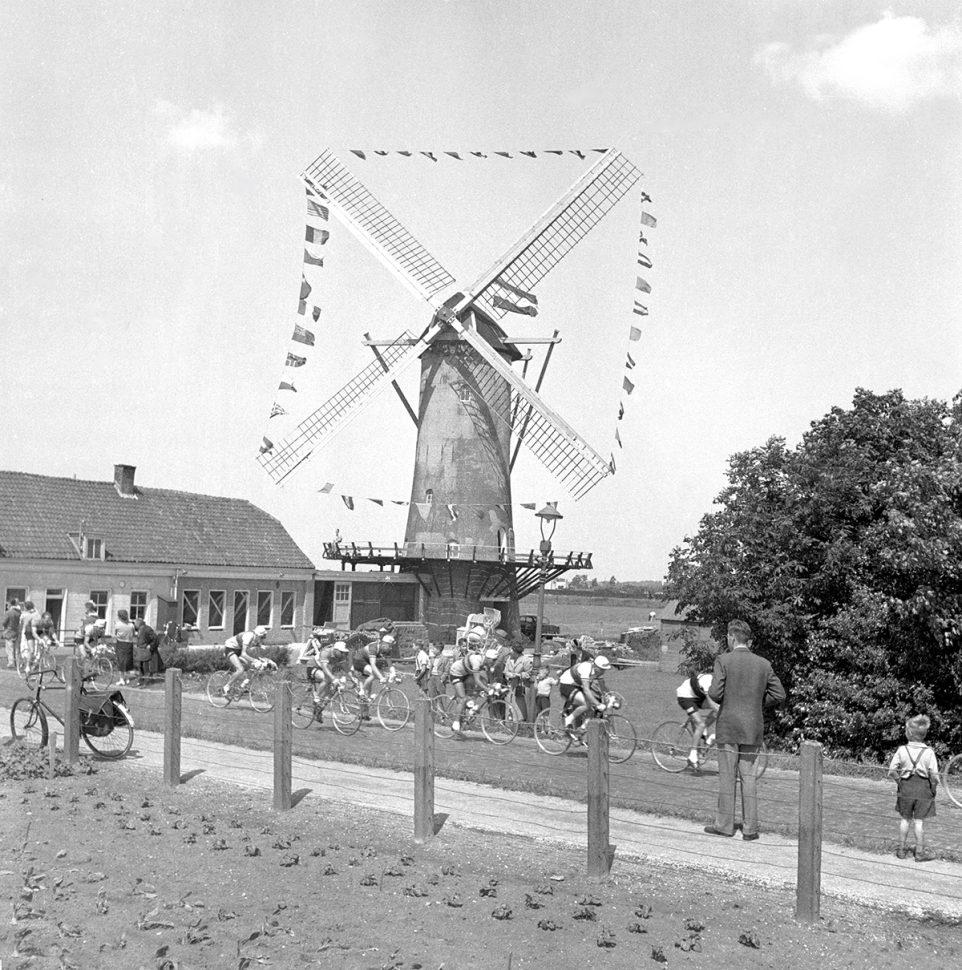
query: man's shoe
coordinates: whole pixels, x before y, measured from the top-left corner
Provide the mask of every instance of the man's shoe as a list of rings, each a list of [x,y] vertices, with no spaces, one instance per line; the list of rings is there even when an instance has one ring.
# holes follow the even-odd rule
[[[733,833],[726,833],[719,829],[713,825],[709,825],[704,828],[704,833],[712,835],[726,837],[733,837]]]
[[[896,851],[895,855],[899,859],[905,859],[909,855],[909,851],[903,846],[900,846]]]
[[[932,853],[916,848],[914,856],[916,862],[925,862],[934,861],[935,857]]]
[[[759,833],[753,833],[751,834],[747,833],[743,833],[742,838],[743,841],[756,841],[759,837]]]

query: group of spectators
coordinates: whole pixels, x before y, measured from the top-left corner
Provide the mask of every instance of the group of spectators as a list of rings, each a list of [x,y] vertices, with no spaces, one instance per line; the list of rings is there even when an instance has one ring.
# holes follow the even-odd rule
[[[21,657],[31,664],[40,643],[49,648],[57,645],[56,626],[50,611],[39,612],[31,600],[25,599],[22,604],[15,598],[9,602],[4,613],[2,629],[7,668],[17,668]]]

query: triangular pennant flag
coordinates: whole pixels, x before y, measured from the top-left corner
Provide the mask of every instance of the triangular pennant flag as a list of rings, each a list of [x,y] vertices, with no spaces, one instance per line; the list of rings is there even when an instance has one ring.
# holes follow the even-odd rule
[[[609,149],[605,148],[593,148],[595,149],[591,149],[596,153],[599,153],[604,154],[605,152],[606,154]]]
[[[326,482],[318,491],[323,494],[329,494],[332,490],[334,483]]]
[[[650,196],[646,192],[642,191],[640,199],[641,203],[647,203],[652,201]]]
[[[564,152],[563,150],[545,150],[547,154],[552,154],[558,156],[563,156]]]
[[[532,304],[537,305],[538,301],[537,296],[511,284],[498,277],[494,281],[499,287]]]
[[[303,315],[306,313],[306,309],[307,305],[305,300],[300,300],[298,304],[298,309],[297,311],[299,315]]]
[[[638,264],[647,268],[652,268],[653,264],[647,255],[639,250],[637,260]]]
[[[473,151],[469,153],[473,156],[481,158],[486,158],[488,157],[485,153],[477,151]]]
[[[363,160],[366,160],[366,156],[363,150],[356,150],[352,149],[351,152],[355,155]]]
[[[316,322],[318,321],[321,313],[321,308],[318,306],[314,306],[312,312],[312,319]]]
[[[386,150],[374,150],[374,154],[378,155],[383,157],[388,155],[390,153]]]
[[[287,410],[280,405],[276,402],[274,402],[271,411],[270,418],[283,415],[288,413]]]
[[[642,234],[639,234],[639,243],[646,245],[648,244],[648,240],[647,237]]]
[[[510,153],[501,151],[497,151],[493,154],[503,157],[507,158],[511,158],[512,157]]]
[[[650,314],[647,307],[636,300],[634,303],[633,312],[638,315],[646,316]]]
[[[459,153],[451,151],[444,151],[445,154],[458,160],[462,160],[462,159]]]
[[[353,511],[355,507],[353,497],[349,495],[343,495],[342,493],[341,497],[344,503],[348,509]]]
[[[306,357],[299,356],[288,352],[285,362],[285,366],[296,367],[303,366],[306,362]]]
[[[391,500],[391,504],[399,506],[406,506],[409,502],[402,500]]]
[[[295,325],[291,340],[310,346],[314,346],[315,342],[315,336],[313,332],[299,325]]]
[[[532,306],[523,306],[511,302],[499,296],[496,295],[490,298],[492,306],[496,308],[533,317],[537,315],[538,311],[536,307]]]
[[[427,502],[417,502],[419,503],[414,503],[422,519],[427,519],[433,503]]]
[[[616,474],[616,467],[614,457],[612,452],[610,459],[609,466],[612,474]]]
[[[618,421],[622,421],[625,411],[624,406],[622,402],[619,403]]]
[[[380,499],[374,498],[369,498],[369,501],[379,506],[383,507],[384,503],[384,501]]]
[[[646,211],[641,211],[640,221],[642,225],[654,228],[657,226],[657,222],[656,218]]]
[[[534,510],[536,507],[536,503],[520,503],[520,507],[525,509]]]
[[[636,341],[640,340],[642,331],[638,328],[633,326],[630,329],[629,339],[632,341]]]
[[[318,267],[323,267],[324,263],[323,257],[319,257],[312,255],[305,247],[304,252],[304,261],[306,264],[320,266]]]
[[[627,394],[631,394],[634,389],[634,384],[626,377],[624,377],[623,382],[623,388]]]
[[[521,151],[520,154],[524,155],[531,158],[536,158],[537,156],[534,151]]]
[[[629,370],[635,367],[636,363],[631,356],[629,352],[627,355],[626,366]]]
[[[585,155],[581,150],[571,150],[571,153],[575,155],[579,158],[583,160],[587,157]]]
[[[617,426],[615,432],[615,439],[621,449],[623,446]]]
[[[636,282],[636,288],[641,291],[645,293],[651,293],[651,288],[647,281],[641,277],[637,277]]]
[[[420,153],[435,162],[437,162],[436,156],[431,152],[422,151]]]
[[[268,453],[273,449],[274,445],[272,441],[266,437],[263,437],[262,441],[262,445],[260,446],[259,451],[262,454]]]
[[[280,390],[287,390],[296,393],[296,388],[293,383],[282,381],[277,388]]]
[[[305,232],[305,238],[306,242],[324,246],[328,240],[330,234],[328,230],[320,229],[307,225]]]
[[[459,514],[454,505],[450,504],[447,504],[447,510],[452,521],[457,521]]]
[[[402,150],[398,150],[397,153],[405,157],[411,157],[413,153],[410,151]]]
[[[308,199],[307,208],[308,217],[318,218],[325,221],[329,220],[329,208],[320,204]]]

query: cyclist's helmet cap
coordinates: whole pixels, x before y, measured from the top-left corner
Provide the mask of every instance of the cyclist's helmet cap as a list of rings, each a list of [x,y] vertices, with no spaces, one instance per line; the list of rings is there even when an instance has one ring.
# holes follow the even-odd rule
[[[381,637],[382,643],[390,645],[395,643],[395,639],[391,634],[387,634]]]
[[[268,632],[266,626],[259,625],[254,628],[253,633],[257,636],[262,637],[266,636]]]
[[[350,652],[346,644],[342,641],[337,641],[332,645],[332,649],[337,652],[344,653]]]
[[[603,655],[599,655],[594,658],[593,662],[595,666],[602,670],[610,669],[611,663],[609,659]]]

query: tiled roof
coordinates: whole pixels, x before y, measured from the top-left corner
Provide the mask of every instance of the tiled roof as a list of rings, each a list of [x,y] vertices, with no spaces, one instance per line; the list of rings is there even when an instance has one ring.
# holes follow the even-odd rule
[[[79,554],[68,534],[79,534],[82,522],[87,537],[103,538],[107,561],[196,565],[295,568],[314,568],[277,519],[245,500],[135,486],[135,496],[121,497],[112,481],[87,481],[0,470],[0,558],[19,557],[78,560]]]

